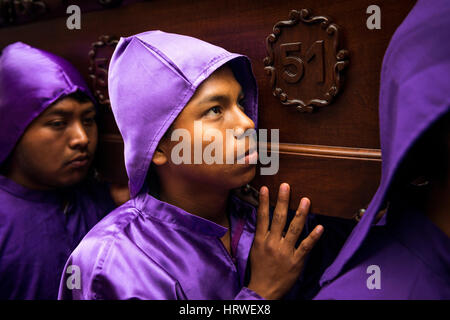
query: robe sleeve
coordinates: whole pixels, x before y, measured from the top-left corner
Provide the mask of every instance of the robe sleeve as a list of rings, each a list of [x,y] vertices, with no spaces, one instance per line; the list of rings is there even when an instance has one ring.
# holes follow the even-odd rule
[[[187,299],[184,294],[182,289],[178,282],[164,281],[168,279],[158,279],[159,283],[155,284],[152,290],[142,290],[140,283],[135,283],[137,284],[117,280],[108,276],[103,275],[94,279],[95,285],[90,293],[91,300],[183,300]]]
[[[246,287],[243,287],[239,293],[238,293],[234,299],[235,300],[264,300],[264,298],[257,294],[257,293]]]
[[[171,276],[152,259],[125,237],[118,236],[114,238],[92,238],[84,240],[83,247],[79,247],[74,251],[66,264],[65,271],[60,284],[59,299],[80,300],[170,300],[187,299],[178,281]],[[68,272],[67,268],[72,265],[77,267],[81,276],[80,286],[74,286],[73,269]]]

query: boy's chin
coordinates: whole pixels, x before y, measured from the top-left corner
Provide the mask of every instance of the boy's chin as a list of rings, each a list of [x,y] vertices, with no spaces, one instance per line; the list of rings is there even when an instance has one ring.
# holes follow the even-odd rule
[[[233,189],[238,188],[244,186],[250,182],[252,181],[256,174],[256,165],[247,166],[242,168],[242,170],[239,170],[237,174],[234,177],[233,181],[229,183],[233,186],[229,189]]]

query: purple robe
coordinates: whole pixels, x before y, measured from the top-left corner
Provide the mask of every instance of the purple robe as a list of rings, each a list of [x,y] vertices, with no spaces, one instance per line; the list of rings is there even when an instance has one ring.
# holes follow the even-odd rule
[[[324,273],[320,282],[322,288],[315,299],[450,299],[450,240],[439,228],[432,223],[418,207],[411,204],[411,199],[405,199],[401,191],[387,198],[387,192],[402,161],[415,142],[438,120],[450,112],[450,84],[449,80],[450,68],[450,4],[447,0],[427,1],[419,0],[407,17],[395,32],[385,55],[382,68],[379,106],[382,158],[382,178],[378,189],[363,217],[347,240],[334,262]],[[390,203],[387,213],[379,223],[374,223],[375,216],[387,199]]]
[[[59,299],[261,299],[257,294],[245,287],[247,262],[254,234],[255,208],[234,199],[229,200],[229,212],[231,224],[232,255],[228,254],[220,239],[227,232],[226,228],[150,196],[146,179],[153,153],[160,140],[202,82],[221,66],[228,62],[245,93],[245,111],[256,123],[257,107],[256,83],[247,58],[194,38],[157,31],[151,31],[121,39],[112,57],[109,70],[109,91],[113,113],[124,141],[125,161],[129,182],[131,200],[115,210],[90,231],[69,258],[60,286]],[[75,275],[69,266],[78,266],[81,273],[81,284],[77,289]]]
[[[254,234],[255,214],[254,208],[236,199],[231,200],[230,212],[232,256],[228,254],[220,239],[228,229],[210,221],[191,214],[179,208],[159,200],[145,193],[140,194],[111,213],[92,229],[69,258],[66,267],[73,265],[78,266],[81,271],[81,289],[67,286],[67,282],[72,283],[71,272],[65,273],[61,283],[59,299],[194,299],[198,300],[211,299],[261,299],[258,295],[244,286],[247,260]]]
[[[105,214],[115,208],[107,187],[88,180],[78,186],[52,191],[39,191],[27,189],[0,174],[0,299],[56,299],[61,275],[67,258],[82,238]],[[54,55],[19,42],[4,48],[0,60],[0,165],[5,161],[29,124],[56,100],[79,89],[90,96],[88,88],[76,70],[66,61]]]
[[[38,191],[28,189],[0,175],[0,299],[56,299],[60,280],[66,260],[83,237],[102,217],[113,209],[114,205],[109,196],[109,192],[106,186],[96,185],[92,186],[84,185],[63,191]]]
[[[68,62],[60,57],[45,51],[30,46],[21,42],[17,42],[3,48],[0,58],[0,164],[4,162],[30,123],[54,102],[60,98],[79,90],[86,94],[94,101],[86,84],[76,69]]]

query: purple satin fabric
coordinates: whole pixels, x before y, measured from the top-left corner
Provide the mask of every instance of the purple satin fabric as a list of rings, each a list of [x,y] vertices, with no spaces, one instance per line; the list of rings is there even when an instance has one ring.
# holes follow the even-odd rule
[[[113,54],[109,69],[109,94],[115,119],[124,141],[125,164],[129,180],[131,200],[110,214],[94,228],[80,244],[68,260],[66,269],[72,264],[80,267],[82,280],[80,289],[70,289],[66,282],[72,279],[70,273],[65,273],[61,281],[59,298],[66,299],[260,299],[258,295],[245,287],[245,271],[254,231],[254,208],[238,203],[234,200],[230,202],[231,233],[234,257],[230,256],[219,239],[228,231],[223,227],[158,200],[147,193],[147,174],[153,154],[161,138],[191,98],[200,84],[225,63],[231,67],[245,94],[245,112],[257,124],[257,95],[256,84],[248,58],[192,37],[156,31],[149,31],[120,40]]]
[[[17,42],[3,48],[0,58],[0,164],[4,162],[30,123],[54,102],[64,96],[79,90],[88,95],[94,101],[86,84],[76,69],[68,62],[62,58],[45,51],[30,46],[21,42]]]
[[[82,185],[64,190],[50,191],[46,192],[29,190],[0,174],[0,299],[56,299],[60,280],[64,265],[71,252],[90,228],[115,207],[106,186],[86,181]],[[59,98],[79,90],[91,96],[89,91],[80,74],[65,60],[50,53],[32,47],[20,42],[4,47],[0,60],[0,165],[5,161],[30,123]]]
[[[60,280],[64,265],[68,257],[84,236],[103,216],[114,208],[114,204],[110,198],[108,188],[101,185],[84,185],[66,190],[52,191],[37,191],[28,189],[0,175],[0,299],[56,299]]]
[[[213,299],[262,299],[257,294],[245,287],[247,261],[254,235],[256,214],[254,208],[236,198],[230,199],[231,242],[237,244],[233,257],[229,255],[220,239],[226,233],[227,229],[210,221],[191,214],[179,208],[159,200],[145,193],[139,195],[111,213],[91,230],[72,254],[66,265],[66,269],[72,265],[78,266],[81,271],[81,288],[70,288],[67,284],[73,273],[65,273],[60,284],[59,299],[196,299],[200,300]]]
[[[388,214],[392,214],[392,220],[385,225],[373,226],[358,254],[353,257],[346,271],[319,292],[315,299],[412,299],[416,300],[433,299],[450,299],[450,239],[439,229],[419,210],[409,205],[407,199],[391,204]],[[368,278],[374,274],[372,270],[367,269],[371,266],[378,266],[380,271],[380,289],[375,288],[369,289],[374,280]]]
[[[450,111],[450,83],[448,79],[450,72],[450,18],[450,2],[445,0],[429,1],[419,0],[415,6],[393,35],[383,61],[381,76],[379,108],[381,150],[382,148],[382,175],[380,185],[363,217],[351,234],[334,262],[325,272],[320,282],[323,287],[316,299],[333,298],[391,299],[426,298],[450,299],[450,248],[448,238],[438,227],[433,228],[427,218],[417,213],[418,208],[407,208],[401,205],[390,208],[381,223],[374,225],[375,216],[385,201],[387,192],[403,159],[418,138],[440,118]],[[369,290],[366,285],[367,275],[366,268],[372,264],[381,266],[382,285],[380,290]],[[396,215],[404,217],[392,227],[389,221],[396,220]],[[395,233],[402,234],[402,239],[395,237]],[[433,251],[434,244],[440,248]],[[400,200],[395,198],[389,200],[395,202]],[[420,240],[424,242],[423,246],[419,244]]]

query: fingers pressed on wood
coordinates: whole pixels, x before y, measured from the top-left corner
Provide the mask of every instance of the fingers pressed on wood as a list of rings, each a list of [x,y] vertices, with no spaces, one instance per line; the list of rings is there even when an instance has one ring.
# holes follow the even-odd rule
[[[263,237],[268,232],[269,222],[269,191],[267,187],[263,186],[260,190],[259,197],[259,205],[257,213],[257,219],[255,236],[259,237]]]
[[[300,202],[297,210],[295,215],[290,224],[287,232],[285,236],[285,241],[294,247],[299,237],[303,230],[306,221],[310,206],[310,200],[307,198],[302,198]]]
[[[280,239],[286,223],[288,207],[289,205],[289,200],[290,188],[287,183],[281,183],[278,194],[277,203],[274,212],[270,229],[270,236],[276,239]]]

